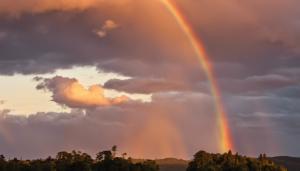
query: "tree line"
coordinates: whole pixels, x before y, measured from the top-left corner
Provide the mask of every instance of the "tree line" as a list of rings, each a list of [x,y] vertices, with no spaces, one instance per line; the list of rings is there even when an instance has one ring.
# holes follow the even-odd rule
[[[244,156],[242,156],[236,153],[234,156],[230,150],[228,153],[220,154],[214,154],[208,153],[204,151],[199,151],[194,155],[194,159],[190,162],[188,166],[187,171],[287,171],[287,169],[274,163],[273,161],[269,160],[265,154],[261,154],[258,158],[252,158]]]
[[[0,171],[159,171],[159,167],[154,160],[135,160],[131,158],[127,158],[125,152],[121,156],[117,156],[117,147],[113,146],[111,150],[102,151],[96,154],[96,158],[94,159],[86,153],[83,153],[79,151],[65,152],[58,152],[55,158],[49,157],[45,159],[29,160],[20,160],[16,158],[12,159],[7,159],[2,155],[0,155]],[[286,171],[287,169],[276,164],[267,158],[265,154],[260,155],[258,158],[252,158],[235,154],[230,151],[228,153],[220,154],[214,154],[203,151],[199,151],[194,156],[193,160],[190,161],[187,167],[186,171]]]
[[[141,162],[135,162],[130,158],[126,158],[126,152],[120,157],[116,157],[116,145],[110,150],[98,152],[94,160],[90,155],[79,151],[65,152],[59,152],[55,158],[49,157],[47,159],[29,160],[20,160],[16,158],[11,160],[7,160],[2,154],[0,157],[0,171],[158,171],[159,169],[158,165],[154,161],[150,160],[145,160]]]

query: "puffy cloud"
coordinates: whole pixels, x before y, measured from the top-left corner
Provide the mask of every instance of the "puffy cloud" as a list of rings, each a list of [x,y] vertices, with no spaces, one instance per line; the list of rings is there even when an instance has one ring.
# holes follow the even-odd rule
[[[209,95],[198,93],[161,93],[155,94],[151,103],[143,103],[137,102],[103,108],[90,108],[86,110],[74,110],[69,113],[39,113],[28,116],[30,117],[19,116],[12,112],[8,112],[0,116],[0,145],[3,154],[27,158],[46,157],[50,154],[54,155],[57,151],[78,149],[93,154],[100,150],[109,148],[116,144],[122,152],[127,152],[131,156],[156,158],[161,157],[190,157],[196,151],[200,149],[214,152],[218,151],[217,119],[214,113],[212,100]],[[296,113],[299,109],[299,101],[266,97],[257,98],[249,97],[234,97],[226,100],[228,107],[229,119],[237,151],[243,154],[256,156],[262,152],[272,155],[296,155],[300,150],[296,144],[299,137],[299,118]],[[255,110],[256,106],[266,103],[271,104],[276,103],[286,107],[292,115],[286,113],[281,107]],[[287,105],[292,103],[297,108],[289,109]],[[279,147],[288,144],[293,146],[285,146]]]
[[[95,33],[101,38],[105,37],[106,35],[107,37],[108,32],[110,32],[112,30],[117,28],[118,26],[119,25],[112,20],[106,20],[102,27],[100,28],[102,29],[95,30]]]
[[[105,106],[116,105],[124,103],[130,100],[127,96],[122,96],[114,98],[109,98],[104,96],[104,90],[101,86],[97,85],[92,85],[87,89],[75,79],[68,78],[57,76],[50,79],[43,79],[41,83],[37,85],[37,89],[44,89],[49,90],[52,94],[53,101],[59,104],[69,106],[67,107],[80,108],[90,107]],[[42,78],[36,78],[37,82]]]
[[[216,135],[216,121],[212,114],[210,96],[203,94],[194,94],[169,93],[156,95],[151,103],[134,102],[118,106],[114,106],[94,108],[89,108],[85,110],[74,110],[69,113],[39,113],[24,117],[12,112],[0,118],[0,122],[1,130],[5,130],[5,134],[0,132],[0,146],[3,154],[14,156],[21,156],[24,158],[32,158],[41,157],[56,153],[57,151],[78,149],[94,154],[100,150],[108,148],[112,145],[116,144],[122,152],[127,152],[130,156],[155,158],[160,157],[184,157],[191,156],[200,147],[209,151],[218,151]],[[195,132],[190,130],[199,130]]]

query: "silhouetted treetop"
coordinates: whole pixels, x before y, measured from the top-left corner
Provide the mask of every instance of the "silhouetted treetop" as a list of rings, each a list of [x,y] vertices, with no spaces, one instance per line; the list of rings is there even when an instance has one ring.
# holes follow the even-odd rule
[[[228,153],[220,154],[214,154],[208,153],[204,151],[199,151],[194,155],[194,159],[190,162],[188,166],[187,171],[286,171],[287,169],[281,166],[276,165],[276,164],[267,158],[265,154],[260,155],[257,159],[243,156],[236,154],[234,156],[230,150]]]

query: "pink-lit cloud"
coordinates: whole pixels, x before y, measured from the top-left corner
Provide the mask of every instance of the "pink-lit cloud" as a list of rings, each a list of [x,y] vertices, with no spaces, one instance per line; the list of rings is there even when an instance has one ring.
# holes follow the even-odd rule
[[[106,37],[108,33],[114,29],[118,28],[119,26],[115,21],[111,20],[106,20],[100,29],[96,29],[95,31],[96,35],[100,37],[101,38]]]
[[[64,77],[57,76],[50,79],[43,79],[41,83],[37,87],[37,89],[46,89],[52,93],[53,102],[54,101],[59,104],[69,106],[67,107],[81,108],[88,107],[107,106],[116,105],[128,102],[129,100],[128,96],[123,96],[111,98],[105,96],[103,87],[97,85],[93,85],[86,89],[83,85],[78,82],[78,80]],[[40,80],[40,77],[35,79]]]

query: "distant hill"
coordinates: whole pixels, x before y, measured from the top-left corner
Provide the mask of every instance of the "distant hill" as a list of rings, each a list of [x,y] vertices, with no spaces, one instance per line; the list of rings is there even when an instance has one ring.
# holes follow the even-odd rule
[[[188,165],[189,161],[180,159],[172,158],[167,158],[163,159],[156,159],[155,162],[159,165],[160,171],[185,171]],[[139,163],[145,161],[145,159],[133,159],[131,160],[135,163]]]
[[[167,158],[165,159],[161,159],[155,160],[156,162],[160,167],[160,171],[185,171],[188,165],[188,161],[180,159],[171,158]]]
[[[277,157],[273,157],[269,159],[273,160],[276,163],[280,165],[285,166],[288,170],[289,171],[300,171],[300,158],[294,157],[283,156],[279,156]]]

